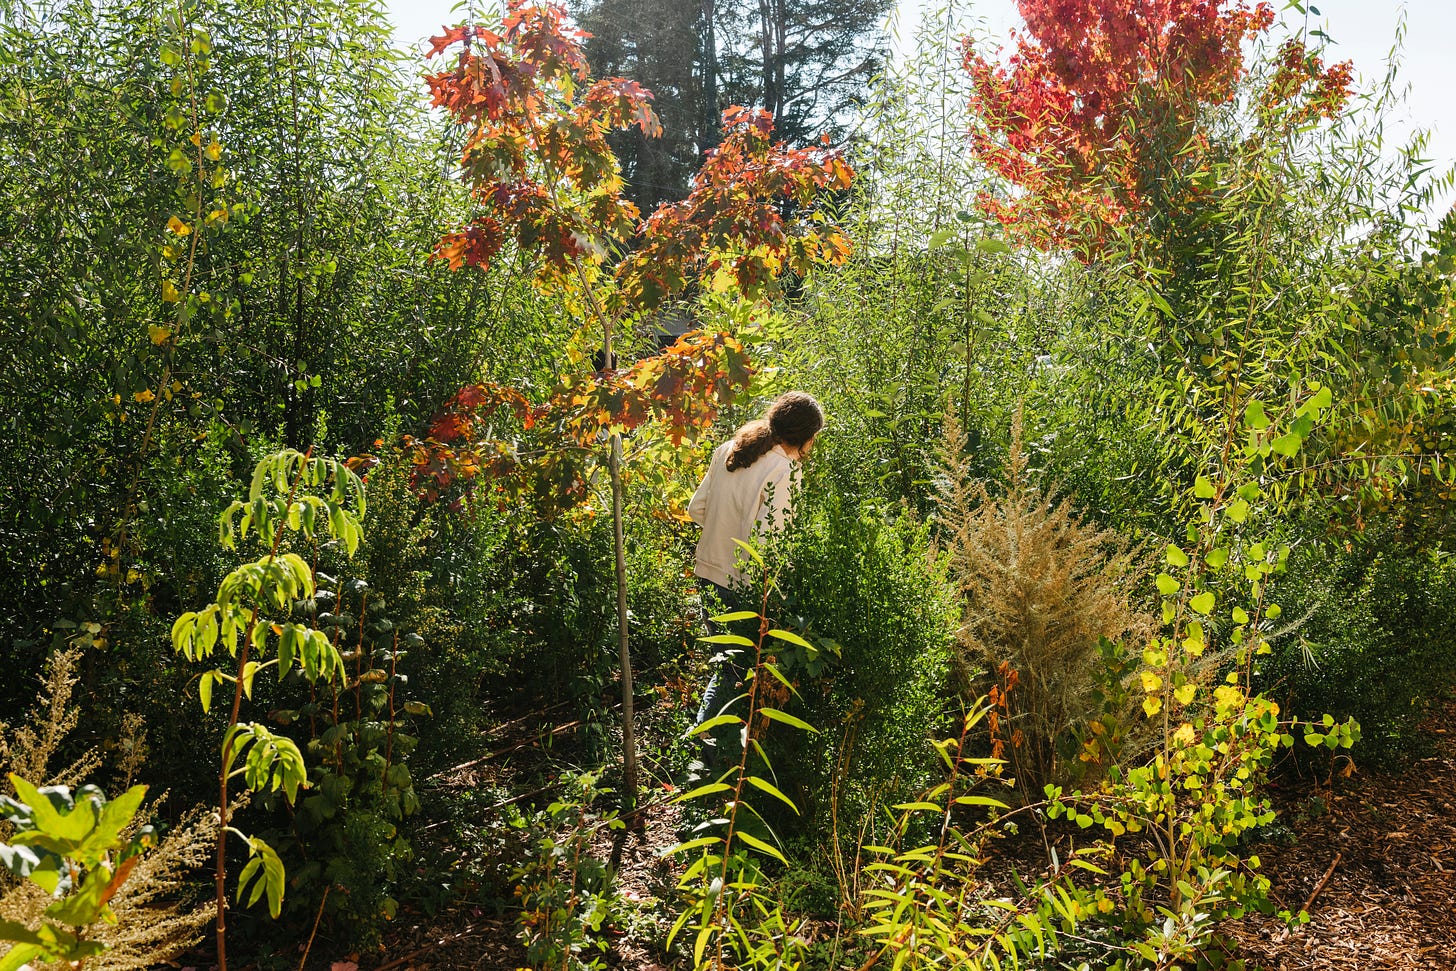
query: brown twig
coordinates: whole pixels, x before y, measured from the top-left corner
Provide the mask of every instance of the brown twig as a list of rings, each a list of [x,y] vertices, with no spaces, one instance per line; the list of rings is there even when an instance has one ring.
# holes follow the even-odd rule
[[[1317,898],[1327,886],[1342,858],[1342,850],[1335,855],[1326,871],[1309,894],[1300,908],[1300,912],[1307,912]],[[1287,927],[1276,937],[1276,943],[1282,943],[1290,936],[1291,930]]]
[[[313,926],[298,967],[298,971],[303,971],[318,929],[328,896],[332,888],[332,883],[325,888]]]
[[[1337,852],[1334,858],[1322,877],[1311,892],[1302,905],[1301,910],[1307,912],[1321,892],[1326,888],[1342,858],[1342,852]]]

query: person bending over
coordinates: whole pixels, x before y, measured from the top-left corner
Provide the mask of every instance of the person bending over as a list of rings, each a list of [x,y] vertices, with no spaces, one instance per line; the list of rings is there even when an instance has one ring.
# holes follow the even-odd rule
[[[743,593],[748,580],[742,569],[738,541],[749,543],[782,530],[789,522],[799,467],[824,423],[822,409],[810,394],[792,390],[775,399],[764,418],[747,423],[714,451],[709,469],[690,502],[687,512],[703,530],[696,551],[695,575],[703,582],[705,606],[713,596],[725,611],[759,610]],[[744,651],[727,645],[702,698],[697,725],[724,712],[740,697],[740,687],[746,676]],[[714,732],[704,743],[706,764],[724,760],[742,735],[736,727],[730,732]],[[712,625],[714,633],[725,633]]]

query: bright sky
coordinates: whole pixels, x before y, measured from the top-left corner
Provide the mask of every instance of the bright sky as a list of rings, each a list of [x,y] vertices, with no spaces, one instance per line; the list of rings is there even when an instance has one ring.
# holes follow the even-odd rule
[[[1456,5],[1446,0],[1409,0],[1403,4],[1381,0],[1317,0],[1311,11],[1311,26],[1320,21],[1334,43],[1333,58],[1352,60],[1360,77],[1376,81],[1384,75],[1386,60],[1394,43],[1399,18],[1404,13],[1407,27],[1400,76],[1409,88],[1407,104],[1397,117],[1403,128],[1386,132],[1388,139],[1401,140],[1415,125],[1433,130],[1429,153],[1438,171],[1456,163],[1456,101],[1451,94],[1456,85]],[[419,42],[444,26],[474,20],[472,9],[487,15],[498,6],[491,0],[385,0],[399,45],[420,50]],[[1010,28],[1020,22],[1013,0],[980,0],[969,5],[970,14],[982,18],[990,35],[1005,38]],[[910,37],[923,10],[940,6],[939,0],[899,0],[898,23],[902,37]],[[1285,18],[1299,17],[1295,9],[1286,9]]]

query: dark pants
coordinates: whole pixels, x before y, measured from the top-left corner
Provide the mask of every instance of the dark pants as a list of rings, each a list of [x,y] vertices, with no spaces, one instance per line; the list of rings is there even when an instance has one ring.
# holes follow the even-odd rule
[[[720,657],[702,697],[695,724],[700,724],[721,714],[735,714],[745,718],[747,705],[745,696],[747,675],[755,653],[753,648],[721,644],[711,644],[714,654]],[[707,619],[713,616],[745,610],[757,610],[758,605],[750,603],[746,595],[705,580],[702,584],[705,625],[711,635],[736,634],[756,642],[760,626],[756,618],[724,624]],[[743,725],[726,724],[712,728],[702,740],[705,764],[721,766],[738,758],[742,752]]]

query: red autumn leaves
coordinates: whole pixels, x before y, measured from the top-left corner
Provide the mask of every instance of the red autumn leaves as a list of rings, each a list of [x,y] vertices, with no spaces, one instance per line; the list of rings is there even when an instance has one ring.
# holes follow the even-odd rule
[[[1202,111],[1231,102],[1244,75],[1243,44],[1271,28],[1275,15],[1267,2],[1251,7],[1237,0],[1017,0],[1027,29],[1013,34],[1014,51],[1004,63],[993,62],[966,45],[963,62],[974,83],[972,145],[978,156],[1018,191],[1010,198],[982,194],[981,206],[1024,239],[1041,246],[1096,245],[1111,226],[1145,217],[1151,207],[1169,203],[1169,171],[1194,170],[1205,160],[1206,140],[1198,125]],[[1260,100],[1261,122],[1291,124],[1338,114],[1348,97],[1351,78],[1348,61],[1328,68],[1299,41],[1290,41],[1281,50],[1281,65]]]

